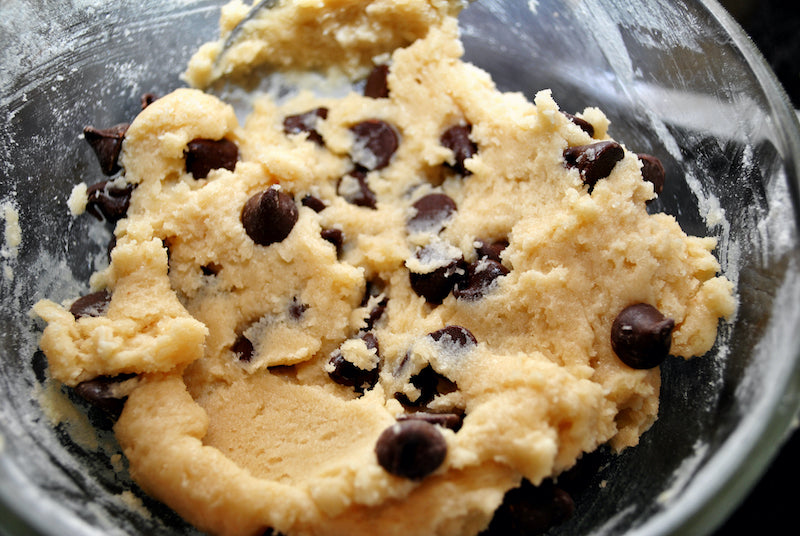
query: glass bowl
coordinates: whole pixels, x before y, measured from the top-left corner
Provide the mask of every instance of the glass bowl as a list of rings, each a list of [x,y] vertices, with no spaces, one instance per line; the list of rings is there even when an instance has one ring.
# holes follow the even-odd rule
[[[688,361],[669,359],[662,368],[661,416],[637,447],[615,456],[602,450],[576,499],[576,515],[551,534],[707,534],[727,516],[768,465],[790,426],[800,403],[800,250],[798,246],[797,171],[800,160],[800,129],[793,111],[770,70],[743,32],[715,1],[628,0],[484,1],[471,4],[460,17],[467,59],[490,72],[501,90],[521,91],[531,98],[538,89],[550,87],[563,110],[573,112],[597,105],[611,118],[611,135],[636,151],[657,155],[667,168],[667,187],[650,209],[674,215],[689,234],[717,236],[723,272],[736,283],[741,305],[734,322],[722,324],[717,345],[708,356]],[[216,36],[219,1],[177,0],[144,4],[139,1],[56,3],[33,0],[6,0],[0,7],[0,213],[5,221],[0,258],[0,344],[0,532],[11,534],[197,534],[194,530],[131,482],[105,416],[72,399],[78,409],[70,411],[69,393],[48,381],[45,358],[36,350],[41,324],[28,313],[38,298],[66,299],[86,292],[89,275],[104,263],[110,230],[87,217],[72,218],[65,205],[74,184],[102,180],[94,155],[80,135],[84,126],[106,127],[133,119],[143,93],[163,94],[182,84],[178,76],[199,44]]]

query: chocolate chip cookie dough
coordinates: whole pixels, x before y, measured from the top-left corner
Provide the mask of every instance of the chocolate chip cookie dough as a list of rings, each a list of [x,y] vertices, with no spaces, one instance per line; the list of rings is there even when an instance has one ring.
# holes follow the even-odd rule
[[[285,22],[323,16],[343,36],[387,40],[361,55],[353,39],[340,38],[341,49],[352,52],[343,69],[372,68],[364,90],[335,99],[302,92],[280,104],[261,97],[243,126],[230,106],[196,89],[180,89],[150,102],[129,126],[99,135],[111,149],[97,155],[113,161],[117,144],[123,175],[90,188],[86,208],[117,222],[110,265],[92,277],[93,294],[63,305],[43,300],[34,309],[48,323],[41,340],[53,377],[99,403],[125,400],[115,430],[136,482],[200,529],[224,535],[470,535],[486,530],[509,489],[539,485],[573,466],[581,455],[609,442],[616,450],[635,445],[657,416],[661,361],[669,356],[701,356],[713,346],[719,319],[735,313],[733,290],[713,256],[714,238],[688,237],[668,214],[647,214],[646,205],[663,187],[663,168],[655,158],[637,154],[609,138],[607,117],[592,107],[573,117],[560,111],[549,91],[540,91],[532,104],[520,94],[498,92],[487,74],[464,62],[452,5],[442,2],[330,2],[297,2],[282,8]],[[263,54],[299,41],[309,27],[300,23],[282,27],[282,38],[261,35]],[[212,79],[208,61],[211,44],[193,60],[187,78],[199,85]],[[230,6],[222,29],[232,27],[241,4]],[[373,66],[375,52],[388,44],[397,49]],[[364,16],[346,26],[344,13],[355,9]]]

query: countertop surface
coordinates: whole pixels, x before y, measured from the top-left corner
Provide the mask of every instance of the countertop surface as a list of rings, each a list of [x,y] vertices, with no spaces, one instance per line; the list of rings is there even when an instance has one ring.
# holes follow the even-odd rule
[[[762,53],[778,77],[795,109],[800,109],[800,17],[797,0],[722,0],[721,2],[738,21]],[[767,472],[729,519],[712,536],[720,536],[764,534],[785,534],[787,521],[797,507],[797,484],[800,479],[800,431],[795,430],[783,446]]]

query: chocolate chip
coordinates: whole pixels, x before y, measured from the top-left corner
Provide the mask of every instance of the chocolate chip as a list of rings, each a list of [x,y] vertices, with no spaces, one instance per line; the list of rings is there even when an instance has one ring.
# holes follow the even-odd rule
[[[386,167],[399,145],[398,135],[393,127],[384,121],[377,119],[368,119],[349,128],[355,137],[351,151],[351,158],[355,164],[368,170],[377,170]]]
[[[370,310],[365,322],[366,326],[362,330],[367,331],[371,329],[377,321],[381,318],[385,311],[388,304],[388,298],[384,297]],[[364,307],[368,305],[371,297],[376,297],[380,295],[382,286],[367,280],[366,291],[360,305]]]
[[[501,255],[509,243],[507,239],[503,239],[494,241],[477,240],[476,252],[479,259],[484,257],[501,263]]]
[[[420,392],[416,400],[412,400],[404,393],[396,393],[395,398],[407,407],[419,407],[428,405],[436,396],[450,393],[459,389],[456,383],[434,369],[429,363],[410,379],[410,383]],[[437,351],[442,355],[448,354],[452,357],[458,358],[466,351],[477,345],[477,341],[472,333],[464,327],[455,325],[449,325],[427,335],[439,345]],[[410,353],[406,353],[398,369],[403,368],[410,359]]]
[[[467,272],[466,279],[458,282],[453,290],[453,294],[457,299],[472,300],[481,299],[496,279],[509,273],[509,270],[499,262],[487,258],[483,258],[470,263],[466,271]]]
[[[552,521],[554,525],[558,525],[566,521],[573,515],[575,508],[575,504],[571,495],[563,489],[555,486],[553,490],[552,507],[553,517]]]
[[[373,387],[377,384],[379,377],[379,367],[376,366],[369,370],[365,370],[346,360],[339,348],[331,356],[329,364],[333,366],[333,371],[329,372],[329,377],[335,382],[341,385],[352,387],[358,392],[363,392]],[[362,333],[360,337],[365,343],[368,349],[373,350],[379,355],[380,351],[377,339],[372,332]]]
[[[422,197],[411,205],[416,211],[415,215],[409,219],[407,225],[409,232],[424,232],[437,233],[443,228],[444,224],[452,215],[457,209],[455,201],[447,195],[439,193],[434,193]]]
[[[297,321],[303,318],[305,311],[309,309],[309,305],[301,302],[297,297],[293,297],[288,309],[289,317]]]
[[[306,194],[301,200],[301,204],[309,208],[318,213],[327,208],[327,205],[320,199],[310,194]]]
[[[471,331],[461,326],[455,325],[449,325],[428,335],[430,337],[435,341],[445,344],[466,348],[477,345],[477,341]]]
[[[137,185],[126,183],[122,186],[117,186],[115,181],[103,181],[87,187],[87,200],[86,211],[99,220],[105,220],[113,223],[126,216],[129,206],[132,193]]]
[[[463,257],[452,259],[433,270],[427,273],[421,273],[409,272],[410,284],[413,290],[420,296],[424,297],[428,303],[436,305],[441,304],[444,299],[463,278],[465,273]],[[423,247],[415,254],[418,259],[422,259],[431,253],[432,245]]]
[[[571,147],[564,150],[563,154],[567,167],[577,168],[584,183],[590,187],[590,191],[597,181],[606,177],[610,174],[616,163],[624,157],[624,150],[618,143],[610,141],[602,141],[593,144]]]
[[[471,175],[471,171],[465,168],[464,164],[465,160],[472,157],[477,154],[478,148],[476,144],[470,140],[469,136],[473,125],[457,125],[449,128],[441,135],[440,142],[443,146],[451,150],[454,155],[454,164],[447,165],[463,176]]]
[[[217,275],[222,268],[221,266],[213,262],[206,265],[201,266],[201,270],[204,276],[213,276]]]
[[[488,528],[479,536],[531,536],[543,534],[551,528],[566,521],[574,513],[574,502],[569,494],[557,487],[549,480],[544,481],[540,486],[533,486],[529,481],[524,480],[520,487],[511,490],[507,492],[500,507],[496,511]]]
[[[99,129],[89,126],[84,128],[84,137],[94,151],[99,162],[102,173],[109,176],[112,175],[121,169],[118,164],[118,160],[125,134],[129,126],[129,123],[121,123],[106,129]]]
[[[345,359],[342,353],[337,349],[330,358],[329,363],[333,368],[329,373],[329,377],[336,383],[344,386],[353,387],[363,391],[370,388],[377,380],[377,374],[373,374],[373,370],[363,370]]]
[[[284,118],[283,125],[284,132],[288,135],[298,134],[304,132],[308,133],[308,140],[316,143],[319,145],[324,145],[324,141],[322,137],[316,129],[319,121],[327,118],[328,113],[328,109],[324,107],[320,107],[301,114],[291,115]]]
[[[153,93],[149,93],[149,92],[142,95],[141,100],[141,109],[143,110],[147,108],[151,104],[159,98]]]
[[[364,341],[368,349],[372,350],[373,348],[379,355],[379,347],[378,343],[377,338],[372,332],[368,332],[361,335],[361,337]]]
[[[616,456],[611,447],[607,444],[591,452],[584,453],[571,468],[563,472],[558,475],[558,483],[559,487],[571,494],[577,494],[582,492],[603,479],[603,471],[609,467],[609,461]]]
[[[272,187],[251,197],[245,204],[241,213],[241,220],[247,234],[255,243],[264,246],[283,241],[289,235],[298,219],[298,209],[292,197],[276,188]]]
[[[335,246],[337,254],[341,254],[344,238],[343,232],[339,229],[333,228],[326,228],[321,231],[321,237]]]
[[[69,310],[76,320],[86,317],[93,317],[102,316],[106,313],[112,297],[111,293],[106,290],[102,290],[81,297],[74,301]]]
[[[653,184],[654,191],[658,196],[663,190],[665,179],[665,170],[662,163],[657,157],[647,154],[640,153],[636,155],[642,163],[642,168],[641,170],[643,179]]]
[[[413,480],[420,480],[432,473],[444,462],[447,452],[447,444],[445,438],[435,425],[419,420],[407,420],[396,423],[385,430],[379,437],[376,444],[375,450],[379,464],[388,472],[394,475]]]
[[[421,371],[411,377],[410,382],[420,393],[418,397],[414,400],[409,399],[405,393],[396,393],[395,398],[405,406],[414,407],[423,407],[430,403],[437,395],[450,393],[457,390],[457,385],[446,377],[433,369],[432,365],[426,365]],[[407,355],[404,360],[409,356]]]
[[[357,168],[346,175],[339,180],[337,186],[337,193],[350,203],[359,206],[372,209],[376,209],[377,205],[377,198],[375,194],[369,187],[366,177],[366,172],[362,169]]]
[[[388,65],[383,64],[374,66],[367,78],[364,90],[364,96],[377,99],[380,98],[387,98],[389,95],[389,89],[387,79],[389,69]]]
[[[398,421],[420,420],[431,424],[441,426],[456,431],[460,429],[463,423],[463,416],[453,413],[432,413],[419,411],[421,412],[407,413],[403,414],[397,417]]]
[[[242,334],[240,334],[231,347],[231,350],[240,362],[250,362],[253,356],[254,350],[253,343],[246,337]]]
[[[110,264],[111,258],[112,252],[116,246],[117,244],[117,237],[114,235],[112,235],[110,240],[107,246],[106,253],[107,251],[107,258]]]
[[[79,383],[74,389],[75,393],[94,406],[101,409],[113,417],[118,418],[122,411],[127,397],[120,397],[116,392],[115,387],[121,382],[135,377],[135,374],[124,374],[113,377],[100,376],[93,379]]]
[[[384,298],[374,307],[370,311],[365,321],[366,325],[363,329],[372,329],[376,322],[381,318],[385,311],[388,304],[388,298]]]
[[[649,369],[658,366],[668,355],[675,323],[673,319],[666,317],[653,306],[643,303],[639,303],[627,307],[618,314],[611,327],[611,341],[612,347],[619,359],[629,366],[636,369]]]
[[[47,379],[48,362],[45,354],[40,350],[36,350],[33,355],[31,361],[32,368],[36,378],[39,383],[44,384]]]
[[[366,283],[365,293],[359,305],[363,307],[367,305],[371,297],[376,297],[380,295],[383,291],[385,285],[382,281],[377,281],[368,280]]]
[[[592,124],[585,120],[574,115],[564,112],[562,112],[569,120],[580,128],[585,132],[591,137],[594,137],[594,128]]]
[[[206,178],[211,170],[222,168],[232,171],[234,170],[238,159],[238,146],[233,142],[226,139],[214,140],[198,138],[189,142],[184,153],[186,161],[186,171],[192,174],[195,179],[201,179]]]

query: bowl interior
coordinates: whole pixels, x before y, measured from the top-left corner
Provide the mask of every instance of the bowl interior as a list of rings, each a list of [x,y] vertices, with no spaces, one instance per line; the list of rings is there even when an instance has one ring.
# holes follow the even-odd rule
[[[797,241],[796,189],[800,144],[797,121],[769,72],[739,29],[715,2],[625,1],[484,1],[471,4],[460,17],[467,60],[489,71],[501,90],[521,91],[530,98],[541,88],[551,88],[556,101],[569,113],[597,105],[612,120],[610,134],[632,150],[659,156],[668,171],[666,189],[650,209],[674,215],[689,234],[716,236],[724,273],[736,283],[741,305],[734,323],[721,325],[718,343],[709,355],[689,361],[670,359],[662,368],[661,417],[636,448],[615,456],[603,450],[593,457],[594,467],[577,496],[577,514],[552,534],[667,534],[708,532],[726,515],[768,462],[799,403],[800,276]],[[87,217],[72,219],[65,204],[74,183],[103,181],[90,148],[80,137],[84,125],[104,127],[133,119],[143,93],[163,94],[182,84],[178,76],[196,47],[215,36],[219,2],[175,0],[144,8],[130,0],[110,4],[92,0],[70,7],[14,0],[0,6],[0,109],[5,114],[0,149],[0,204],[18,214],[24,239],[18,248],[9,245],[9,227],[4,232],[0,341],[4,363],[0,371],[0,509],[12,534],[27,527],[45,534],[127,534],[196,533],[170,511],[140,491],[128,478],[107,418],[74,400],[82,410],[69,414],[51,402],[71,395],[46,381],[46,363],[36,344],[41,324],[27,314],[39,298],[66,299],[87,291],[89,275],[104,263],[110,230]]]

